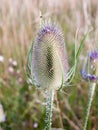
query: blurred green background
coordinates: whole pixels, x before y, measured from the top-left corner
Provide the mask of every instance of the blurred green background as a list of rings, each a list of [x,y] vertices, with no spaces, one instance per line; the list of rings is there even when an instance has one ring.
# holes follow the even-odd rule
[[[45,105],[45,95],[44,91],[36,89],[32,86],[27,84],[26,73],[26,67],[27,55],[31,45],[32,41],[36,35],[39,27],[39,23],[40,19],[39,16],[41,11],[45,20],[51,18],[53,22],[60,26],[64,34],[65,41],[68,54],[68,59],[70,67],[74,64],[74,46],[76,30],[79,29],[78,35],[77,46],[79,46],[81,40],[86,32],[92,27],[93,31],[91,32],[86,40],[86,42],[79,59],[78,68],[74,80],[71,84],[71,87],[68,87],[62,90],[62,92],[57,91],[55,97],[53,112],[53,123],[52,127],[56,130],[58,128],[62,128],[58,130],[81,130],[85,114],[86,107],[88,98],[88,83],[82,79],[81,74],[81,69],[83,68],[83,64],[86,58],[86,53],[96,48],[97,48],[98,42],[98,1],[96,0],[35,0],[0,0],[0,101],[3,111],[0,107],[0,116],[2,116],[2,110],[5,115],[5,119],[4,123],[1,119],[0,126],[0,130],[44,130]],[[98,130],[98,90],[96,86],[96,91],[94,99],[92,106],[87,130]]]

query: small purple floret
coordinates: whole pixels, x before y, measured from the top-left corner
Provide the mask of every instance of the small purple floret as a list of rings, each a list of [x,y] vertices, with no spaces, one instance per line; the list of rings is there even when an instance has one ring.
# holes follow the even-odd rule
[[[55,33],[57,30],[54,25],[50,26],[45,26],[45,27],[41,29],[40,34],[43,35],[47,33]]]
[[[90,75],[89,73],[88,78],[89,80],[94,81],[98,80],[98,77],[94,75]]]
[[[96,82],[98,80],[98,76],[97,76],[93,74],[94,73],[94,70],[92,70],[93,72],[92,74],[90,74],[87,72],[87,66],[85,66],[85,68],[82,70],[81,74],[82,74],[83,77],[85,80],[89,80],[93,82]],[[93,62],[91,62],[96,60],[97,61],[96,59],[98,59],[98,52],[97,51],[93,51],[92,53],[89,53],[89,55],[88,55],[90,59],[90,62],[89,63],[91,65],[93,66]],[[87,60],[87,64],[86,65],[88,65],[88,60]],[[91,68],[92,69],[92,68]]]
[[[89,80],[93,82],[98,80],[98,76],[93,75],[89,74],[87,74],[85,70],[82,70],[81,75],[82,73],[82,75],[85,80]]]
[[[94,52],[89,55],[90,59],[93,59],[91,60],[96,59],[98,58],[98,52],[94,51],[96,52]]]
[[[84,79],[87,79],[87,74],[84,69],[83,71],[82,69],[81,73]]]

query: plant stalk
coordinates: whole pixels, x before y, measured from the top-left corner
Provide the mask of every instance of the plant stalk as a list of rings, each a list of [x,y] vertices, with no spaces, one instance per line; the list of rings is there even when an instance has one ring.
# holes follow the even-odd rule
[[[90,110],[93,99],[94,93],[95,91],[96,83],[91,83],[89,90],[89,96],[88,103],[86,111],[85,122],[84,120],[83,130],[86,130],[87,128],[87,124],[90,113]]]
[[[46,90],[46,113],[45,126],[44,130],[51,130],[52,120],[52,110],[54,98],[54,90]]]

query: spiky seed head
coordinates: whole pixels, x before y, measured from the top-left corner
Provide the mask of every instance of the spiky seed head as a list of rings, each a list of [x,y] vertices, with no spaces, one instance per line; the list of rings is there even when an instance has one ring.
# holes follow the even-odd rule
[[[64,40],[63,35],[60,29],[57,28],[55,24],[45,23],[44,24],[40,29],[34,42],[32,58],[32,70],[33,74],[34,82],[36,85],[41,87],[42,88],[56,89],[60,88],[62,84],[66,82],[66,76],[68,69],[68,64],[66,51],[65,44]]]

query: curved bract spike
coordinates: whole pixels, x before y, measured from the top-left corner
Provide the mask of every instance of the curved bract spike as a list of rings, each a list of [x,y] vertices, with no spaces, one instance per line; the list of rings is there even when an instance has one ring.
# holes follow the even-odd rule
[[[26,68],[27,78],[28,76],[27,82],[33,85],[34,85],[34,83],[32,71],[32,59],[33,47],[34,41],[33,41],[30,49],[28,55]]]
[[[41,88],[45,88],[56,89],[60,88],[65,81],[66,83],[66,77],[68,69],[68,64],[66,51],[65,44],[62,32],[61,31],[57,26],[49,22],[45,22],[40,29],[35,39],[33,48],[32,59],[32,71],[34,79],[34,84],[35,82],[36,86],[40,86]]]

